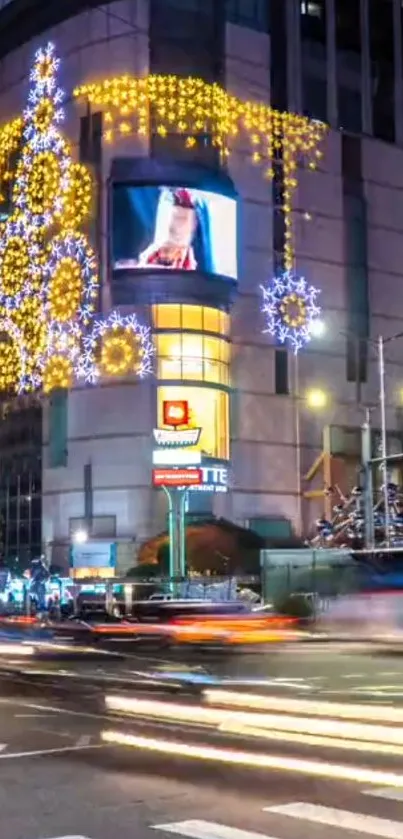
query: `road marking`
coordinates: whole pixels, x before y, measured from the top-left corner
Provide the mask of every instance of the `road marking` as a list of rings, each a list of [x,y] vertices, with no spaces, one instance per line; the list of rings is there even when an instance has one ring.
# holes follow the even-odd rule
[[[35,703],[30,703],[18,700],[2,698],[0,698],[0,705],[14,705],[48,713],[94,719],[111,719],[107,714],[97,714],[85,711],[81,712],[63,708],[57,706],[43,705]],[[42,714],[34,715],[37,716],[44,716]]]
[[[368,834],[375,837],[383,837],[383,839],[401,839],[403,832],[403,823],[343,810],[307,803],[297,802],[264,808],[265,812],[280,815],[324,825]]]
[[[154,825],[153,829],[175,834],[193,839],[274,839],[267,835],[235,828],[222,824],[200,820],[189,820],[181,822]]]
[[[82,745],[74,745],[41,750],[37,750],[18,752],[4,754],[0,754],[0,760],[7,760],[19,758],[32,757],[53,754],[65,753],[84,750],[105,748],[103,743],[84,746]],[[60,839],[64,839],[64,837],[60,837]]]
[[[362,794],[369,796],[402,802],[403,802],[403,791],[396,789],[392,787],[386,787],[384,788],[376,788],[368,790],[363,790]]]
[[[30,714],[15,714],[14,717],[16,719],[24,719],[37,718],[41,718],[45,719],[44,714],[42,713],[34,713]]]

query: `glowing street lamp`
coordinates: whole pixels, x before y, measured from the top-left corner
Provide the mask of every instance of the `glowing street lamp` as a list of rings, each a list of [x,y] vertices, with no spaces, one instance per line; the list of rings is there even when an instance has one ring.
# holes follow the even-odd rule
[[[309,407],[314,410],[320,410],[326,407],[328,403],[328,394],[323,390],[319,388],[312,388],[307,392],[306,397],[306,402]]]
[[[74,544],[81,545],[85,544],[88,540],[88,532],[84,529],[79,529],[73,533],[73,540]]]
[[[326,331],[326,326],[324,321],[318,318],[312,321],[310,325],[309,331],[312,338],[318,338],[323,336]]]

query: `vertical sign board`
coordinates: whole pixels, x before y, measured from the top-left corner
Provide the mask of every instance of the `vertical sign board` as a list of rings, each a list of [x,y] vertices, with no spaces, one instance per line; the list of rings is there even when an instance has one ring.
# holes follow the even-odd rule
[[[68,416],[68,392],[65,388],[53,392],[50,397],[48,402],[49,422],[49,468],[65,467],[67,464],[67,436],[68,432],[67,428]]]
[[[71,566],[76,569],[79,568],[111,568],[115,567],[116,561],[116,543],[104,542],[88,542],[83,544],[73,544],[71,551]]]

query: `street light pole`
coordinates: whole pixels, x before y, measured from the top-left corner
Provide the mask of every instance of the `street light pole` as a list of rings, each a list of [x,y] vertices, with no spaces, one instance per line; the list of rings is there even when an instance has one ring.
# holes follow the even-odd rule
[[[301,438],[301,426],[300,403],[299,380],[299,369],[298,354],[294,355],[294,380],[293,384],[294,396],[295,441],[296,449],[297,494],[297,512],[298,534],[300,537],[303,532],[303,519],[302,496],[302,474],[301,469],[302,465]]]
[[[378,338],[378,353],[379,375],[379,393],[381,417],[381,448],[383,491],[384,513],[385,541],[387,549],[390,547],[390,520],[389,509],[388,486],[387,442],[386,402],[385,381],[384,339],[381,334]]]

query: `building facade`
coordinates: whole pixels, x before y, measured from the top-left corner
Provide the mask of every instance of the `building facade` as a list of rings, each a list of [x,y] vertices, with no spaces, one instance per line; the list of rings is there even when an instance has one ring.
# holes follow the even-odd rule
[[[152,485],[153,429],[164,426],[164,404],[180,403],[189,409],[191,424],[201,428],[200,446],[210,491],[188,493],[191,515],[214,514],[254,528],[266,536],[308,531],[324,507],[323,484],[354,481],[363,405],[376,408],[378,400],[377,354],[371,339],[403,330],[403,292],[399,287],[403,252],[403,114],[402,13],[400,0],[119,0],[102,5],[75,0],[47,4],[14,0],[0,4],[0,120],[5,122],[23,110],[33,54],[38,46],[52,39],[61,58],[61,81],[69,96],[65,131],[79,160],[91,166],[97,191],[90,233],[100,261],[102,309],[135,310],[152,329],[156,351],[155,376],[140,382],[116,380],[52,395],[43,407],[42,489],[42,544],[53,563],[68,564],[75,533],[86,531],[89,539],[76,556],[82,572],[114,562],[122,569],[132,566],[141,543],[166,527],[166,497]],[[320,303],[327,330],[296,356],[265,333],[260,286],[284,269],[287,243],[284,159],[278,156],[271,180],[251,160],[250,143],[235,137],[225,164],[201,118],[197,139],[169,124],[169,78],[173,75],[223,87],[240,100],[266,104],[280,112],[291,111],[329,124],[315,172],[306,160],[299,160],[296,189],[291,210],[295,271],[321,290]],[[134,130],[119,92],[119,122],[112,122],[106,102],[87,87],[120,77],[143,79],[152,74],[168,79],[164,113],[151,106],[146,130]],[[181,219],[182,233],[194,212],[210,248],[195,244],[197,269],[185,275],[182,267],[158,273],[159,244],[153,249],[150,237],[142,252],[148,271],[135,271],[143,244],[139,232]],[[393,446],[400,447],[399,402],[403,385],[400,340],[387,350],[387,419]],[[308,395],[314,389],[327,393],[326,406],[316,412]],[[170,189],[171,207],[155,206],[162,186]],[[218,491],[223,474],[228,491]],[[214,236],[215,224],[226,236]]]

